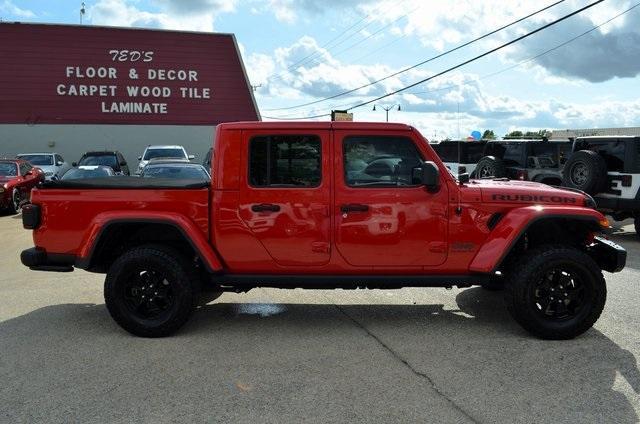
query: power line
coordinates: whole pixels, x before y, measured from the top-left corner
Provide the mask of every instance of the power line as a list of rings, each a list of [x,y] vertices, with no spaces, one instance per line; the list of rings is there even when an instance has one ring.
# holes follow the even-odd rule
[[[320,46],[319,49],[300,59],[287,67],[285,71],[279,74],[272,75],[266,78],[266,82],[272,79],[280,79],[288,72],[314,59],[314,57],[321,54],[320,49],[326,49],[330,51],[354,36],[364,29],[371,25],[374,21],[371,21],[342,40],[330,47],[328,47],[329,45],[340,38],[351,30],[359,25],[363,22],[372,17],[373,13],[370,13],[353,24],[339,34]],[[383,13],[384,14],[392,8],[397,6],[395,4],[385,9]],[[316,63],[322,63],[321,61]]]
[[[294,109],[311,105],[334,99],[334,98],[341,97],[362,89],[379,83],[383,81],[416,68],[437,59],[463,48],[471,44],[488,37],[507,28],[523,21],[533,16],[549,9],[565,1],[566,0],[560,0],[545,7],[507,24],[494,30],[451,49],[406,68],[369,83],[360,86],[331,96],[325,98],[302,104],[282,108],[264,109],[268,111],[287,110]]]
[[[542,52],[534,56],[530,57],[515,64],[494,72],[482,76],[473,81],[469,81],[458,84],[454,84],[436,89],[417,92],[411,92],[407,94],[426,94],[441,91],[449,90],[458,87],[468,85],[475,81],[487,79],[503,73],[527,63],[561,48],[594,31],[618,18],[640,6],[640,3],[638,3],[626,10],[580,34],[569,39],[564,42]]]
[[[459,68],[511,45],[559,23],[588,9],[604,1],[605,0],[598,0],[562,17],[544,25],[534,30],[512,40],[497,47],[487,51],[470,59],[431,76],[399,89],[375,98],[371,100],[360,103],[346,109],[349,110],[355,109],[372,103],[407,90],[418,85],[438,77]]]
[[[413,84],[397,91],[363,103],[352,106],[348,105],[337,106],[337,109],[344,109],[349,110],[372,103],[379,100],[410,88],[427,81],[435,78],[469,63],[536,33],[585,10],[605,0],[600,0],[561,18],[507,43],[492,50],[433,76]],[[482,76],[478,80],[489,78],[515,68],[525,63],[529,62],[554,51],[592,32],[640,6],[640,2],[635,5],[602,23],[566,41],[525,60],[496,72]],[[330,114],[317,115],[302,117],[293,117],[290,115],[287,117],[264,117],[269,119],[292,120],[302,120],[330,116]],[[469,84],[470,82],[457,84],[441,88],[422,92],[408,93],[411,94],[422,94],[439,91],[447,90],[455,87]]]

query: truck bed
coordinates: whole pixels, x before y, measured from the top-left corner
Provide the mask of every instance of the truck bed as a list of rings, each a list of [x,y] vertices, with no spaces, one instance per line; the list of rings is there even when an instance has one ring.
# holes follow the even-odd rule
[[[31,201],[42,209],[42,223],[33,233],[35,246],[46,246],[48,252],[72,255],[82,255],[81,247],[90,244],[97,235],[93,231],[108,217],[119,216],[126,217],[141,214],[148,216],[180,216],[189,221],[209,240],[209,182],[200,180],[185,180],[130,177],[111,177],[103,178],[49,182],[33,190]]]

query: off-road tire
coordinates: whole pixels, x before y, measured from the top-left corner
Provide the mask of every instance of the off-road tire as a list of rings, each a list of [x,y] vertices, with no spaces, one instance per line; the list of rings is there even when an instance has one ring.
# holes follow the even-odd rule
[[[514,268],[519,271],[510,275],[504,290],[505,302],[508,310],[515,320],[525,329],[534,335],[543,339],[553,339],[558,340],[571,339],[583,333],[593,326],[599,317],[604,307],[606,299],[606,284],[601,270],[592,258],[585,253],[573,247],[554,245],[544,245],[525,252],[514,264]],[[573,316],[562,320],[546,317],[538,308],[534,297],[536,293],[536,284],[542,280],[555,267],[569,271],[578,277],[583,289],[584,297],[581,309]]]
[[[201,283],[192,264],[176,250],[166,246],[158,245],[145,245],[130,249],[116,259],[109,269],[105,281],[104,292],[105,302],[108,310],[113,319],[124,329],[132,334],[143,337],[164,337],[172,334],[185,324],[198,304]],[[170,283],[172,301],[168,309],[161,312],[158,316],[146,317],[139,313],[132,311],[125,298],[125,291],[129,282],[141,270],[151,271]]]
[[[475,176],[480,179],[485,178],[502,178],[507,176],[507,170],[504,162],[500,159],[493,156],[485,156],[478,161],[475,171]]]
[[[564,166],[562,186],[578,189],[584,191],[590,194],[596,194],[605,191],[607,182],[607,166],[603,157],[596,152],[587,150],[582,150],[572,154]]]

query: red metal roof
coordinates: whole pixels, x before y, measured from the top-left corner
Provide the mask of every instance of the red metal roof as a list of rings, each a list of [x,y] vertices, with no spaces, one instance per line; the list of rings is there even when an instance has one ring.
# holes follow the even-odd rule
[[[85,26],[0,23],[0,123],[109,123],[138,124],[213,125],[223,122],[260,119],[234,37],[230,34],[184,32]]]

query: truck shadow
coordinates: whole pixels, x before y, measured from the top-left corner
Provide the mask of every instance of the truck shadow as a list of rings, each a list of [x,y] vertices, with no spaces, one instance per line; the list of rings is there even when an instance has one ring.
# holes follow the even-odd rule
[[[188,408],[191,414],[203,397],[214,396],[220,412],[246,400],[236,398],[260,387],[266,399],[251,399],[252,405],[267,414],[282,410],[304,411],[305,396],[310,390],[326,402],[341,404],[345,380],[356,381],[363,396],[353,400],[352,410],[370,402],[401,402],[397,407],[418,408],[415,404],[402,405],[403,396],[390,394],[417,390],[412,384],[430,385],[481,422],[603,422],[630,423],[639,421],[640,372],[635,356],[594,328],[575,340],[559,342],[543,341],[531,337],[514,324],[505,311],[500,295],[475,288],[462,291],[456,296],[457,309],[451,311],[440,304],[399,305],[395,304],[349,305],[321,304],[215,303],[201,308],[183,330],[173,337],[162,339],[145,339],[129,336],[110,319],[104,305],[66,304],[46,307],[0,323],[1,356],[0,373],[7,391],[0,390],[0,412],[8,420],[68,418],[67,411],[90,412],[100,421],[109,420],[128,408],[154,408],[155,396],[165,398],[169,392],[175,409]],[[109,398],[104,405],[95,403],[95,398]],[[55,390],[57,402],[44,394]],[[336,419],[336,414],[316,419]]]

